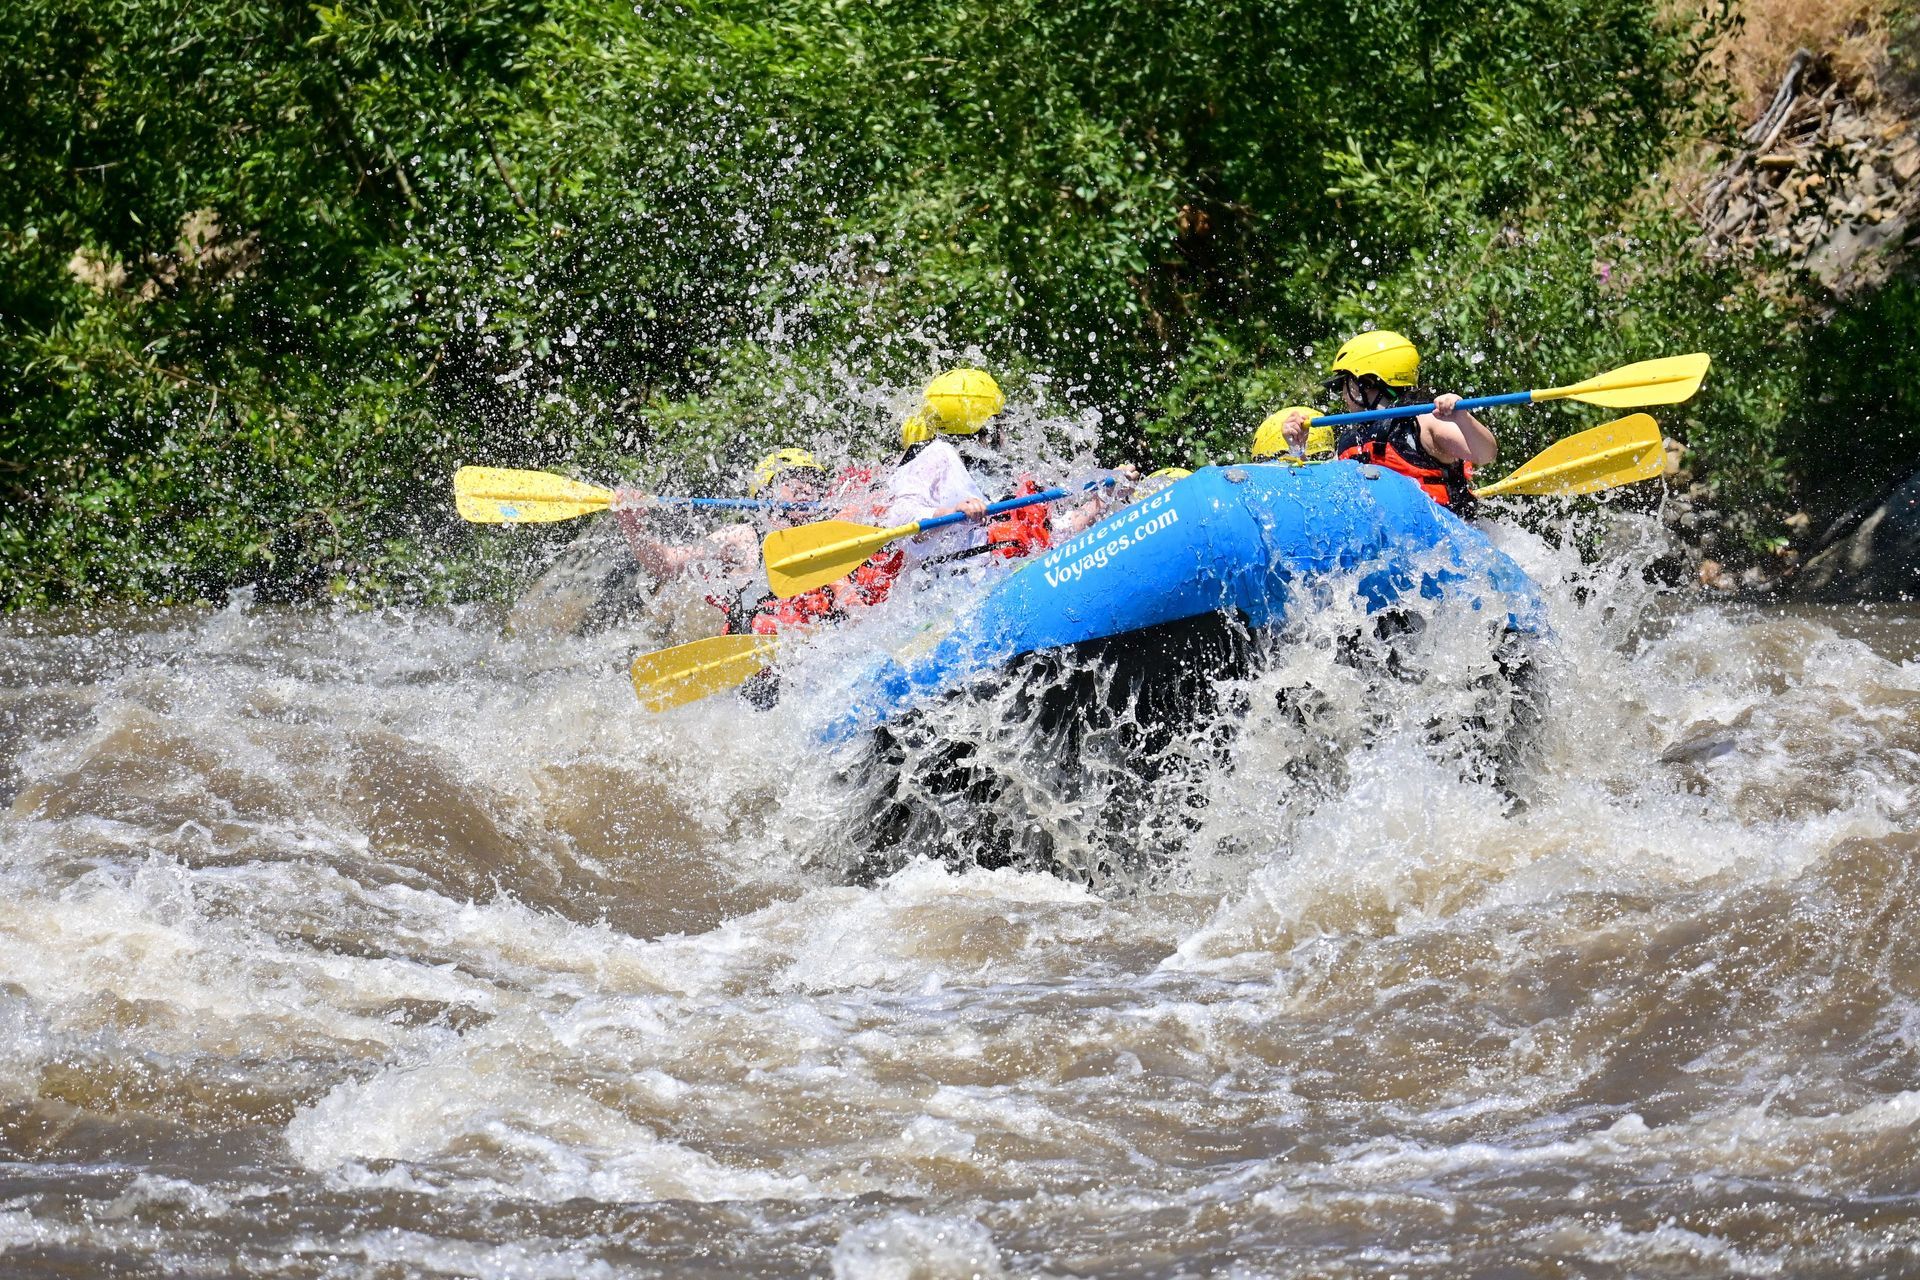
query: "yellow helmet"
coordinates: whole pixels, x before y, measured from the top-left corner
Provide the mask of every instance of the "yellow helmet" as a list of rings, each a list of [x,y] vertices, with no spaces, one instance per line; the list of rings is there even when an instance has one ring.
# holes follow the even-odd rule
[[[946,434],[973,435],[1004,408],[1005,398],[994,379],[984,371],[971,368],[959,368],[938,375],[927,386],[924,393],[924,414],[929,428]]]
[[[1282,429],[1282,422],[1292,413],[1299,412],[1309,419],[1319,415],[1319,411],[1307,406],[1297,405],[1284,408],[1266,418],[1257,429],[1252,446],[1252,456],[1255,460],[1287,456],[1290,451]],[[1311,426],[1308,431],[1306,453],[1310,456],[1330,454],[1334,451],[1334,429],[1327,426]]]
[[[1161,480],[1171,482],[1186,478],[1194,474],[1190,469],[1179,467],[1167,467],[1156,470],[1144,478],[1146,481]]]
[[[901,430],[901,440],[903,449],[931,440],[934,434],[924,414],[916,413],[903,422]]]
[[[749,490],[752,495],[757,497],[785,472],[799,470],[825,472],[826,468],[807,450],[789,447],[778,450],[763,457],[756,465],[753,472]]]
[[[1374,375],[1390,386],[1400,388],[1412,386],[1417,376],[1420,360],[1419,353],[1410,340],[1397,332],[1378,330],[1355,335],[1340,348],[1331,367],[1333,373],[1349,373],[1358,376]]]

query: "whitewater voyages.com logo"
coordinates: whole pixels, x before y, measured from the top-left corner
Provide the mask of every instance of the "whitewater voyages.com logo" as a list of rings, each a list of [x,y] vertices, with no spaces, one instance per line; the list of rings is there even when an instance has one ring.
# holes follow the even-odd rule
[[[1079,537],[1046,555],[1041,562],[1043,575],[1050,587],[1055,588],[1077,580],[1090,571],[1103,568],[1113,559],[1152,536],[1178,522],[1180,512],[1170,506],[1173,493],[1167,490],[1136,506],[1121,516],[1104,521]]]

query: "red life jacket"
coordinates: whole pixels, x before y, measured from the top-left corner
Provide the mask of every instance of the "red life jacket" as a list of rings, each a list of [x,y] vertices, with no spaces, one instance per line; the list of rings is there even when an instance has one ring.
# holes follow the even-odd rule
[[[1048,504],[1035,504],[996,516],[987,526],[987,540],[995,555],[1008,559],[1028,556],[1051,547],[1051,530]],[[1041,488],[1032,477],[1023,475],[1017,483],[1012,496],[1022,497],[1041,492]]]
[[[756,634],[773,635],[792,627],[804,626],[823,621],[837,621],[841,615],[832,590],[834,583],[782,600],[770,593],[748,610],[746,629]]]
[[[900,550],[883,550],[877,552],[839,583],[829,585],[847,588],[842,595],[843,603],[855,603],[866,606],[877,604],[885,600],[904,566],[906,556]]]
[[[851,464],[836,472],[829,485],[826,502],[843,501],[853,495],[862,495],[873,486],[874,470],[871,466],[860,464]]]
[[[708,596],[708,602],[725,611],[724,634],[776,634],[789,628],[844,620],[850,607],[867,607],[881,602],[887,597],[904,563],[903,552],[883,550],[870,558],[844,578],[782,600],[770,592],[749,605],[744,592],[728,601]]]
[[[1336,437],[1337,457],[1385,467],[1413,479],[1433,501],[1465,515],[1476,503],[1470,487],[1473,468],[1471,463],[1442,463],[1422,447],[1417,417],[1342,426]]]

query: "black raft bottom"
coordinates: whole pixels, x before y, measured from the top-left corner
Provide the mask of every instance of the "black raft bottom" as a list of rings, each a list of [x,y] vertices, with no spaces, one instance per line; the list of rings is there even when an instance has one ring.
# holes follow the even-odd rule
[[[1256,654],[1256,638],[1239,614],[1210,613],[1076,645],[1024,654],[992,678],[983,678],[875,731],[870,756],[856,770],[861,819],[853,842],[863,853],[852,872],[856,882],[877,880],[918,854],[991,869],[1012,866],[1043,870],[1092,884],[1135,879],[1156,859],[1148,832],[1166,824],[1167,778],[1217,757],[1229,744],[1229,731],[1201,728],[1225,724],[1223,698],[1238,698]]]
[[[1224,765],[1249,705],[1249,676],[1278,636],[1252,630],[1238,613],[1212,613],[1065,648],[1036,652],[876,731],[848,776],[854,793],[851,879],[871,883],[919,855],[983,867],[1038,869],[1097,887],[1138,885],[1175,861],[1189,845],[1205,805],[1210,772]],[[1493,667],[1473,682],[1472,710],[1413,726],[1466,776],[1518,802],[1544,710],[1544,693],[1529,638],[1510,632],[1496,638]],[[1406,687],[1424,682],[1418,655],[1425,619],[1415,611],[1387,609],[1336,643],[1335,661],[1366,673],[1376,730],[1423,705]],[[1302,795],[1338,793],[1344,773],[1340,742],[1321,736],[1316,691],[1306,687],[1279,691],[1279,709],[1299,730],[1301,758],[1261,762],[1279,785]]]

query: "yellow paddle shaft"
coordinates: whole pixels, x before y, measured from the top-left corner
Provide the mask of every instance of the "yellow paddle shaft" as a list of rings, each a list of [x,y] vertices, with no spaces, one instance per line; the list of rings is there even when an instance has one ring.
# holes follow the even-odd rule
[[[798,576],[811,570],[839,566],[844,563],[856,567],[870,557],[873,552],[893,540],[918,533],[920,529],[917,522],[885,529],[872,528],[871,532],[843,539],[785,557],[775,567],[788,576]]]
[[[462,518],[475,523],[523,523],[560,521],[608,509],[616,498],[613,490],[549,473],[507,468],[464,466],[454,476],[456,508]]]
[[[1638,407],[1685,402],[1696,393],[1711,364],[1711,357],[1705,353],[1653,359],[1622,367],[1572,385],[1533,391],[1530,400],[1536,403],[1562,399],[1573,399],[1606,407]]]

